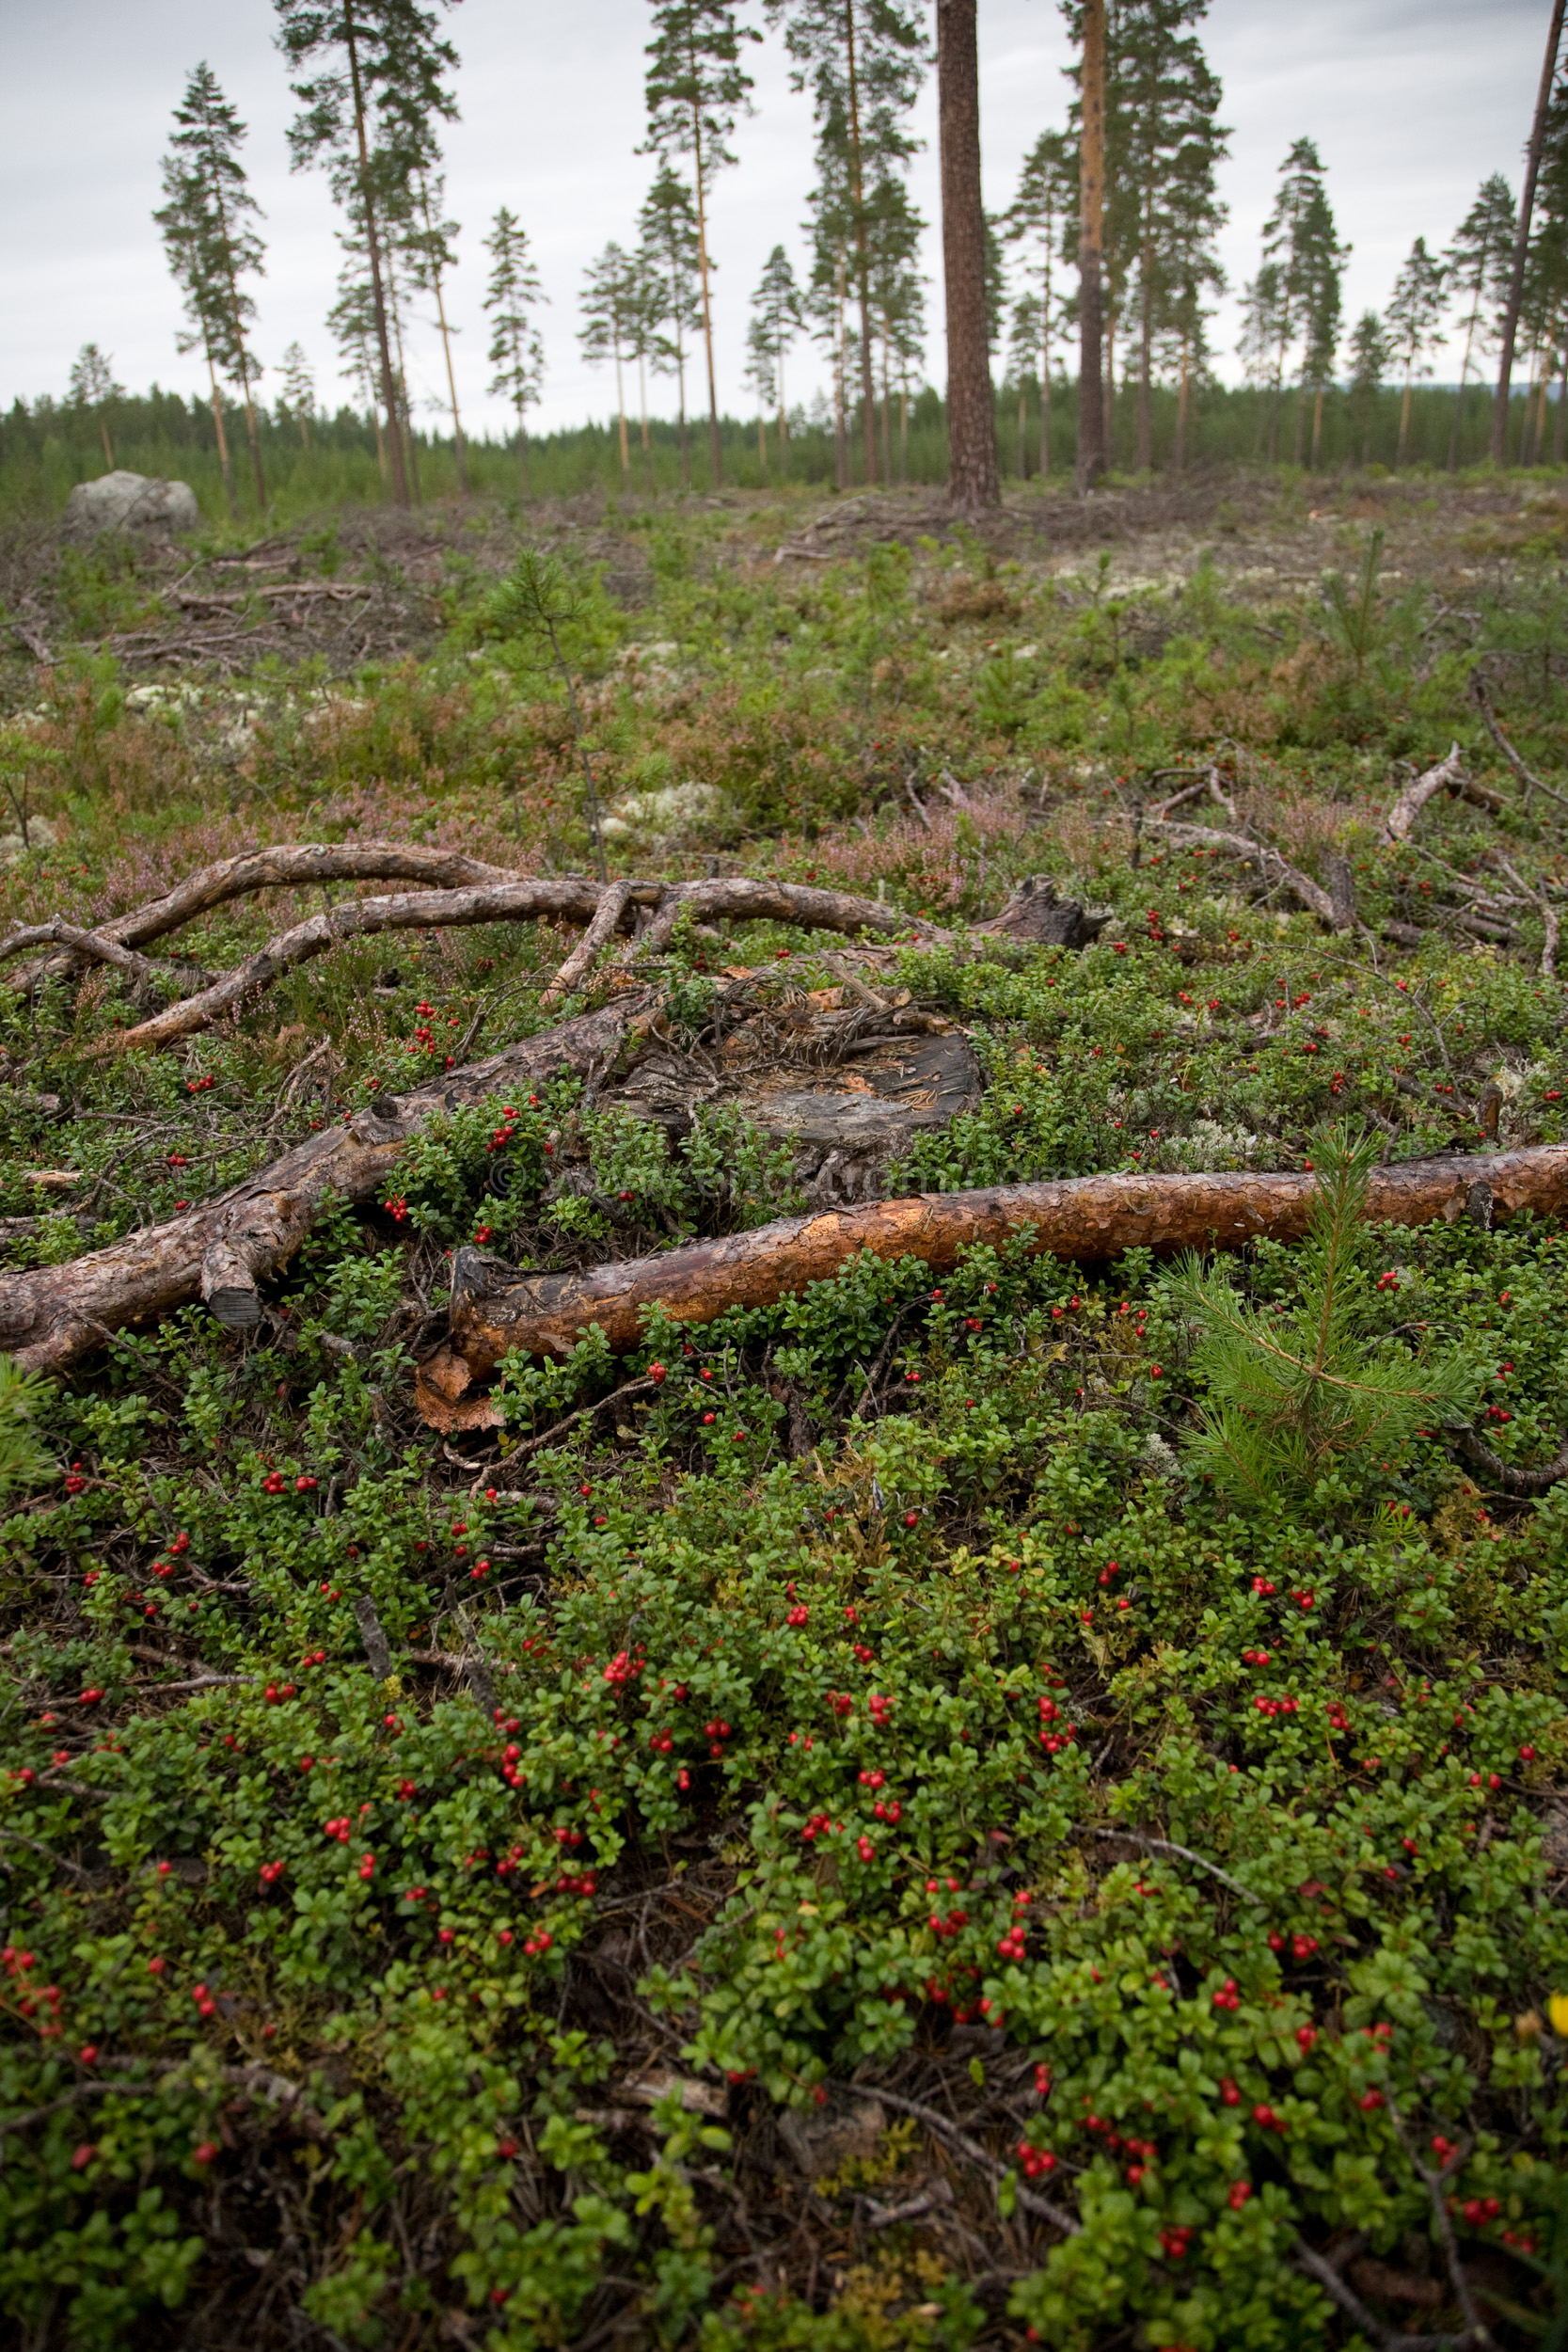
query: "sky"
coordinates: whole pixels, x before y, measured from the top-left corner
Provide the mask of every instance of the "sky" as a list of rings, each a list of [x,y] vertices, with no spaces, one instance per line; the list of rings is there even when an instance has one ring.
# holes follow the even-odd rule
[[[320,173],[291,173],[284,136],[293,109],[269,0],[0,0],[0,194],[8,233],[0,248],[0,402],[64,391],[71,358],[89,339],[108,353],[122,385],[203,389],[196,363],[176,354],[181,310],[150,215],[159,202],[159,163],[189,69],[205,57],[250,129],[245,161],[266,217],[267,276],[258,289],[258,349],[273,390],[283,349],[297,339],[312,362],[323,406],[348,398],[325,321],[340,262],[334,209]],[[1252,275],[1280,160],[1296,136],[1318,142],[1341,237],[1352,244],[1344,314],[1383,307],[1414,237],[1444,245],[1487,173],[1501,169],[1517,187],[1550,11],[1549,0],[1212,0],[1202,33],[1232,135],[1220,189],[1231,214],[1221,249],[1232,290]],[[447,296],[466,428],[504,433],[508,413],[488,396],[482,236],[499,204],[517,214],[532,238],[546,294],[546,383],[535,432],[612,410],[613,379],[579,357],[578,296],[585,266],[611,237],[630,244],[654,164],[641,154],[646,0],[464,0],[447,17],[462,60],[456,87],[463,118],[447,134],[448,210],[462,225],[458,267]],[[748,299],[773,244],[783,242],[803,276],[812,141],[809,99],[793,92],[778,36],[749,52],[755,112],[736,128],[737,166],[719,177],[711,202],[720,403],[746,414],[742,379]],[[985,201],[999,210],[1012,199],[1022,158],[1041,130],[1065,124],[1069,49],[1056,0],[978,0]],[[918,107],[911,195],[927,220],[930,375],[943,378],[934,84]],[[445,379],[434,328],[419,324],[409,342],[409,375],[417,403],[434,407]],[[1221,373],[1234,378],[1238,325],[1233,290],[1212,329]],[[802,343],[788,367],[791,404],[823,381],[822,360]],[[654,405],[672,410],[668,389],[654,386]],[[761,28],[762,8],[752,0],[741,11]]]

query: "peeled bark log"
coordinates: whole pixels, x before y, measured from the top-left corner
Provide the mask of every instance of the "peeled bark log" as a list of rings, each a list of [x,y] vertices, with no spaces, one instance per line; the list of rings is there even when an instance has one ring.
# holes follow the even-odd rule
[[[913,1255],[938,1273],[950,1269],[966,1248],[1000,1245],[1029,1229],[1033,1251],[1080,1263],[1108,1260],[1138,1246],[1164,1253],[1184,1249],[1238,1248],[1258,1238],[1296,1241],[1307,1232],[1317,1180],[1310,1174],[1110,1175],[880,1201],[777,1221],[756,1231],[576,1274],[519,1277],[471,1248],[458,1250],[453,1263],[451,1346],[474,1376],[513,1350],[534,1355],[569,1352],[585,1327],[599,1327],[618,1353],[637,1345],[646,1311],[656,1305],[681,1321],[699,1326],[736,1307],[765,1307],[833,1276],[860,1251],[887,1261]],[[1495,1216],[1568,1209],[1568,1144],[1481,1156],[1449,1155],[1377,1169],[1370,1178],[1367,1214],[1373,1220],[1413,1226],[1463,1215],[1478,1175],[1489,1184]]]
[[[92,1353],[117,1329],[151,1321],[203,1295],[221,1322],[241,1329],[261,1320],[259,1283],[281,1270],[332,1200],[369,1201],[384,1193],[402,1147],[439,1114],[493,1095],[525,1089],[566,1069],[582,1075],[603,1064],[652,1015],[653,992],[624,990],[611,1003],[394,1100],[389,1097],[309,1138],[210,1203],[62,1265],[0,1274],[0,1343],[23,1368],[57,1373]]]
[[[1463,754],[1456,740],[1444,760],[1420,774],[1400,794],[1392,805],[1385,821],[1384,837],[1386,843],[1401,842],[1407,837],[1416,819],[1430,800],[1439,791],[1460,788],[1463,781]]]

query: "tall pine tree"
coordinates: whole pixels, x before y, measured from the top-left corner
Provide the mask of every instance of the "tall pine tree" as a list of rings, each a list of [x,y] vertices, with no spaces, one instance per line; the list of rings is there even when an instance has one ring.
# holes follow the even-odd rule
[[[246,342],[256,304],[241,281],[261,272],[263,246],[254,222],[261,217],[238,153],[247,132],[204,61],[191,72],[161,172],[165,204],[155,215],[194,331],[186,348],[199,341],[208,358],[216,415],[220,413],[215,378],[220,373],[238,385],[245,409],[258,509],[264,509],[266,495],[251,386],[262,373]]]
[[[1459,391],[1451,422],[1448,464],[1455,471],[1472,357],[1493,347],[1500,327],[1502,309],[1507,298],[1515,219],[1514,199],[1507,179],[1496,173],[1483,182],[1470,209],[1442,258],[1448,284],[1461,301],[1465,328]]]
[[[760,387],[760,365],[766,361],[776,406],[781,455],[787,451],[788,437],[784,361],[787,354],[803,324],[800,295],[787,254],[782,245],[774,246],[752,298],[752,318],[747,341],[757,363],[752,380]]]
[[[795,88],[811,88],[817,128],[820,173],[824,136],[843,145],[828,167],[840,185],[860,318],[859,350],[866,481],[877,479],[872,283],[873,236],[871,201],[875,187],[916,151],[907,121],[927,65],[922,37],[915,17],[891,0],[764,0],[769,22],[783,24]]]
[[[741,42],[762,38],[752,27],[741,27],[733,0],[651,0],[656,38],[648,44],[645,89],[649,134],[643,151],[656,152],[666,165],[673,154],[689,157],[697,237],[697,254],[709,399],[711,460],[714,485],[721,483],[722,473],[712,320],[711,275],[713,267],[708,230],[710,185],[719,168],[736,160],[726,145],[753,84],[740,65]]]
[[[1445,286],[1441,262],[1427,251],[1425,239],[1418,237],[1398,277],[1385,319],[1393,349],[1404,371],[1395,464],[1398,469],[1403,465],[1411,412],[1413,380],[1433,373],[1430,354],[1446,340],[1439,330],[1445,301]]]
[[[1056,334],[1064,326],[1067,305],[1059,288],[1059,269],[1066,253],[1076,246],[1078,158],[1075,145],[1067,133],[1042,132],[1025,159],[1014,201],[1004,217],[1006,236],[1020,248],[1037,330],[1040,393],[1040,473],[1049,473],[1053,346]],[[1016,303],[1013,315],[1015,333],[1022,311]]]
[[[704,318],[697,217],[690,188],[666,163],[657,173],[639,216],[645,281],[650,291],[651,361],[656,373],[674,375],[677,383],[679,440],[684,489],[690,490],[690,463],[686,388],[686,367],[692,341],[701,329]]]
[[[940,174],[947,351],[947,417],[950,500],[959,514],[977,515],[1001,503],[995,441],[994,397],[990,366],[990,324],[987,297],[987,222],[982,195],[976,0],[936,0]]]
[[[400,392],[388,300],[388,199],[405,196],[420,173],[432,170],[437,160],[436,124],[455,119],[457,108],[446,78],[458,64],[454,48],[439,36],[437,9],[420,7],[415,0],[273,0],[280,24],[277,39],[294,78],[290,85],[301,106],[288,135],[294,169],[325,161],[334,195],[345,205],[355,198],[365,247],[381,397],[387,414],[393,490],[399,504],[410,503],[410,475],[404,451]]]
[[[414,184],[411,216],[403,239],[405,266],[415,286],[434,300],[442,345],[453,426],[454,454],[460,494],[467,496],[468,489],[465,438],[462,430],[451,338],[456,330],[448,319],[444,297],[446,274],[456,266],[455,241],[460,225],[444,217],[445,175],[420,172]]]
[[[528,234],[505,206],[498,209],[489,237],[483,242],[493,262],[483,308],[491,314],[492,333],[487,358],[495,372],[488,387],[489,396],[505,398],[516,413],[523,496],[531,495],[530,456],[526,421],[527,408],[537,404],[542,388],[545,359],[543,341],[534,314],[538,305],[548,298],[542,294],[538,273],[530,254]]]

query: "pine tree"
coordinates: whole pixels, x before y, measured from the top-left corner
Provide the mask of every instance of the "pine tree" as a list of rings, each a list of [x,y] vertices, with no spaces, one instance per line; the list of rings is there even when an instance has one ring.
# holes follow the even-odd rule
[[[1545,121],[1520,315],[1531,354],[1532,395],[1528,395],[1520,462],[1540,464],[1544,459],[1550,382],[1559,352],[1568,349],[1568,86],[1560,85],[1554,93]],[[1562,454],[1564,412],[1560,400],[1556,437],[1558,460]],[[1568,358],[1564,358],[1564,379],[1568,381]]]
[[[1447,340],[1438,330],[1445,304],[1445,285],[1441,261],[1428,253],[1424,238],[1418,237],[1400,273],[1385,317],[1395,353],[1403,364],[1403,383],[1395,466],[1402,467],[1411,409],[1413,378],[1433,373],[1430,354]]]
[[[1366,467],[1369,458],[1370,434],[1379,393],[1394,355],[1388,334],[1378,313],[1369,310],[1362,314],[1351,336],[1348,354],[1351,365],[1349,407],[1352,429],[1361,434],[1361,466]]]
[[[650,134],[642,151],[656,152],[666,165],[673,153],[690,157],[704,340],[709,396],[711,457],[714,486],[721,484],[722,472],[712,321],[711,276],[713,267],[708,236],[709,196],[714,174],[735,159],[725,144],[753,84],[740,66],[741,42],[762,38],[753,28],[740,26],[734,0],[651,0],[656,37],[645,50],[649,62],[644,85]]]
[[[691,191],[667,165],[661,166],[639,216],[641,248],[647,262],[645,278],[650,290],[651,361],[656,373],[673,373],[677,381],[680,451],[684,489],[690,491],[690,469],[685,373],[689,344],[703,324],[698,230]]]
[[[757,429],[759,466],[765,484],[767,477],[766,416],[777,398],[778,368],[765,319],[753,313],[747,327],[747,361],[742,382],[755,394],[757,405]]]
[[[900,471],[906,479],[910,370],[923,364],[925,329],[924,283],[917,265],[925,222],[911,203],[902,176],[890,172],[873,191],[868,207],[872,258],[872,307],[881,348],[883,469],[886,479],[893,479],[891,405],[895,373],[901,388]]]
[[[1301,373],[1302,387],[1313,396],[1310,463],[1315,471],[1320,453],[1325,389],[1334,376],[1340,327],[1344,269],[1352,248],[1338,244],[1334,215],[1321,186],[1312,194],[1302,227],[1300,245],[1303,355]],[[1297,403],[1294,462],[1301,463],[1305,403]]]
[[[445,197],[445,175],[420,172],[414,184],[413,221],[405,228],[402,241],[405,264],[415,286],[434,298],[442,343],[453,426],[455,462],[460,493],[467,496],[468,489],[465,442],[461,423],[451,342],[454,329],[448,321],[444,299],[444,274],[456,266],[455,242],[460,224],[442,217]]]
[[[1225,291],[1227,281],[1213,241],[1226,214],[1214,195],[1213,152],[1207,142],[1195,142],[1189,155],[1185,150],[1178,157],[1165,198],[1167,256],[1166,280],[1162,291],[1160,341],[1165,363],[1177,374],[1178,408],[1172,463],[1179,473],[1185,467],[1190,402],[1193,384],[1206,378],[1210,358],[1207,326],[1212,312],[1205,297]]]
[[[1328,266],[1322,249],[1324,235],[1333,244],[1333,219],[1323,184],[1324,167],[1313,142],[1306,138],[1294,141],[1282,164],[1275,202],[1263,230],[1263,256],[1277,266],[1277,295],[1275,307],[1275,345],[1270,373],[1271,404],[1267,456],[1273,461],[1277,455],[1278,427],[1290,353],[1298,341],[1307,345],[1314,288]]]
[[[113,471],[115,464],[106,414],[109,402],[125,398],[124,388],[114,380],[110,357],[102,353],[94,342],[83,345],[69,375],[69,396],[73,403],[95,413],[107,467]]]
[[[787,451],[787,424],[784,386],[784,358],[803,324],[800,295],[784,246],[774,246],[752,298],[752,318],[747,344],[768,367],[772,391],[769,398],[776,403],[781,456]],[[761,379],[754,372],[751,379],[756,385]]]
[[[1516,333],[1525,287],[1534,199],[1558,69],[1565,12],[1565,0],[1554,0],[1523,181],[1507,296],[1504,301],[1499,336],[1500,353],[1497,389],[1494,405],[1491,455],[1495,466],[1506,463],[1511,380]]]
[[[1223,1498],[1251,1510],[1324,1512],[1355,1500],[1355,1487],[1375,1473],[1380,1462],[1403,1454],[1422,1424],[1471,1410],[1481,1374],[1472,1356],[1426,1342],[1414,1351],[1397,1340],[1375,1342],[1368,1337],[1370,1292],[1358,1262],[1365,1230],[1369,1177],[1380,1155],[1381,1137],[1356,1138],[1342,1127],[1313,1140],[1318,1185],[1296,1273],[1296,1298],[1284,1314],[1254,1308],[1239,1295],[1228,1270],[1210,1272],[1194,1261],[1184,1264],[1171,1284],[1174,1300],[1199,1327],[1191,1368],[1208,1385],[1200,1432],[1187,1442],[1189,1459]]]
[[[350,381],[363,401],[374,432],[379,471],[384,487],[391,479],[388,441],[383,428],[380,405],[381,374],[375,357],[377,313],[363,237],[356,237],[353,228],[337,233],[344,257],[338,278],[338,297],[325,320],[342,359],[341,374]]]
[[[1056,272],[1065,256],[1064,239],[1070,237],[1077,212],[1077,152],[1067,133],[1043,132],[1024,161],[1015,199],[1004,216],[1006,236],[1021,247],[1021,260],[1033,286],[1038,341],[1040,400],[1040,469],[1043,476],[1050,470],[1050,419],[1053,345],[1065,319],[1067,304],[1057,290]]]
[[[1457,469],[1459,441],[1471,360],[1478,347],[1483,352],[1491,346],[1500,327],[1502,308],[1507,297],[1515,216],[1514,199],[1507,179],[1495,173],[1482,183],[1475,200],[1442,258],[1447,282],[1465,304],[1465,336],[1459,390],[1451,424],[1448,465],[1451,472]]]
[[[534,317],[535,307],[544,300],[537,270],[530,256],[528,233],[505,206],[498,209],[490,235],[483,242],[493,262],[483,308],[492,314],[492,335],[487,356],[495,373],[487,389],[491,397],[506,397],[517,415],[523,496],[531,495],[530,462],[526,410],[539,401],[544,373],[544,343]]]
[[[1044,338],[1040,323],[1041,296],[1030,288],[1015,298],[1009,314],[1006,369],[1017,393],[1016,447],[1016,469],[1021,479],[1028,480],[1027,395],[1036,379],[1036,364]]]
[[[253,221],[261,217],[238,153],[247,133],[205,61],[191,72],[161,172],[166,206],[155,215],[187,310],[214,368],[238,385],[245,409],[258,509],[265,509],[266,496],[251,386],[262,373],[246,343],[246,329],[256,311],[253,297],[242,288],[242,278],[261,272],[263,246]]]
[[[1155,346],[1180,284],[1219,275],[1212,242],[1227,215],[1215,193],[1215,175],[1228,135],[1216,122],[1221,88],[1190,28],[1207,12],[1207,0],[1125,0],[1117,14],[1110,58],[1108,120],[1125,185],[1113,182],[1112,214],[1118,249],[1115,278],[1134,286],[1140,344],[1135,462],[1144,470],[1151,464],[1151,392]]]
[[[950,500],[959,514],[975,515],[1000,505],[986,279],[986,222],[981,178],[976,0],[936,0],[940,171],[947,349],[947,412]]]
[[[286,349],[283,356],[282,396],[279,404],[281,414],[298,424],[303,449],[310,446],[309,425],[315,404],[315,383],[305,350],[296,339]]]
[[[912,154],[918,144],[908,132],[907,119],[924,77],[927,58],[916,20],[892,0],[764,0],[768,21],[784,26],[785,46],[793,62],[792,87],[812,89],[819,143],[825,131],[843,143],[843,190],[848,247],[852,254],[859,310],[863,421],[867,483],[877,480],[873,340],[871,197],[875,184]]]
[[[624,384],[624,362],[632,350],[638,294],[628,255],[619,244],[611,241],[585,274],[580,308],[584,323],[578,336],[585,358],[592,363],[613,361],[616,376],[619,442],[624,482],[629,483],[630,466]]]
[[[438,35],[436,12],[411,0],[273,0],[279,21],[278,43],[294,76],[290,85],[302,106],[288,133],[294,169],[325,160],[335,198],[345,203],[354,196],[366,253],[381,396],[388,419],[393,493],[400,504],[410,503],[410,473],[404,461],[399,394],[387,295],[386,202],[437,164],[436,123],[456,119],[457,107],[444,78],[457,66],[456,51]]]
[[[1105,470],[1110,455],[1105,425],[1103,244],[1106,157],[1106,69],[1107,31],[1105,0],[1084,0],[1079,23],[1080,60],[1075,115],[1079,133],[1078,245],[1080,352],[1078,414],[1077,486],[1085,494]]]

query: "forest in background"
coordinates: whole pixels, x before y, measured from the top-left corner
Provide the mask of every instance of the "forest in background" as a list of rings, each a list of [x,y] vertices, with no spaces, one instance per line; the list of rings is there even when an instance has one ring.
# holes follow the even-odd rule
[[[1006,208],[984,210],[973,8],[939,8],[934,48],[919,11],[884,0],[762,0],[761,12],[728,0],[651,0],[645,81],[649,191],[625,240],[611,240],[584,272],[574,331],[581,355],[614,384],[613,422],[530,437],[547,373],[546,299],[525,219],[503,204],[485,231],[489,394],[513,411],[516,494],[629,488],[952,481],[961,505],[988,502],[1001,475],[1132,473],[1259,457],[1313,467],[1561,463],[1568,376],[1568,89],[1557,73],[1562,10],[1556,10],[1521,189],[1492,172],[1446,242],[1417,237],[1382,310],[1344,317],[1345,243],[1321,153],[1308,135],[1290,144],[1242,302],[1241,388],[1220,384],[1212,341],[1229,131],[1201,36],[1208,0],[1062,0],[1075,55],[1065,122],[1041,128]],[[378,0],[341,10],[277,0],[277,43],[300,106],[288,135],[293,167],[325,173],[343,260],[328,326],[355,403],[334,412],[297,341],[271,367],[272,405],[261,398],[263,221],[245,169],[246,124],[205,61],[191,69],[163,159],[163,203],[152,215],[185,310],[178,348],[199,356],[209,381],[208,421],[175,395],[129,396],[95,341],[81,348],[65,399],[17,400],[0,430],[0,511],[49,510],[103,458],[151,472],[181,457],[209,512],[384,494],[397,503],[508,485],[504,453],[462,427],[448,300],[462,230],[449,210],[441,135],[457,115],[458,57],[439,10]],[[716,194],[751,106],[750,48],[781,35],[795,87],[812,98],[816,174],[797,258],[780,242],[748,299],[747,421],[721,400],[714,356]],[[908,196],[913,106],[935,63],[945,152],[965,153],[961,184],[943,176],[947,393],[932,389],[920,217]],[[407,357],[422,319],[436,331],[448,411],[438,433],[415,410]],[[790,406],[802,342],[827,365],[828,389]],[[1433,388],[1441,355],[1458,390]]]

